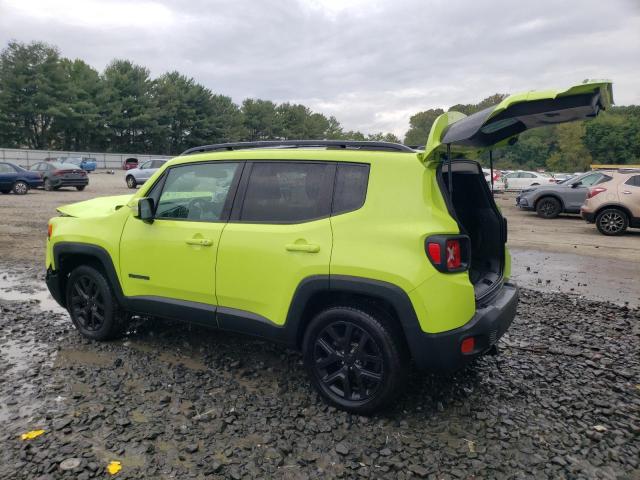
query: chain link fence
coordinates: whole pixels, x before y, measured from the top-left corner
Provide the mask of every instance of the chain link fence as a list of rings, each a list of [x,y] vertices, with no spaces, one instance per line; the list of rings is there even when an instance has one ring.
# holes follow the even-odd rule
[[[14,149],[0,148],[0,161],[6,161],[28,168],[34,164],[43,161],[48,158],[51,159],[59,157],[85,157],[94,159],[97,163],[97,168],[114,170],[123,168],[124,162],[128,159],[137,159],[139,163],[151,159],[169,159],[174,157],[169,156],[140,154],[89,152],[82,152],[50,150]]]

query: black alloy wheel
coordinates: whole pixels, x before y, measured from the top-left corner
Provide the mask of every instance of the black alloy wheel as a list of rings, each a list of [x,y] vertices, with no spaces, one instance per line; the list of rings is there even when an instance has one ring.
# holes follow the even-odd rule
[[[105,301],[97,283],[93,278],[87,275],[82,275],[77,278],[73,285],[70,295],[71,302],[69,306],[72,314],[80,326],[88,331],[98,331],[103,327],[105,320]]]
[[[102,272],[91,266],[83,265],[74,269],[68,279],[66,287],[66,306],[74,325],[83,336],[95,340],[107,340],[119,337],[123,331],[128,317],[119,307],[108,282]]]
[[[622,211],[614,208],[612,209],[606,209],[599,213],[596,218],[596,226],[601,233],[608,236],[613,236],[620,235],[625,232],[628,226],[628,216]]]
[[[366,331],[353,323],[345,321],[339,321],[330,324],[324,328],[316,339],[314,347],[314,362],[321,381],[327,389],[345,400],[358,401],[367,400],[374,396],[380,387],[383,377],[383,360],[380,348]]]
[[[356,308],[343,306],[328,308],[315,316],[307,327],[303,342],[304,363],[313,385],[326,402],[349,412],[365,415],[372,413],[388,405],[405,387],[409,366],[409,356],[399,330],[392,319],[383,314],[372,314]]]
[[[555,198],[551,197],[543,197],[537,202],[536,207],[536,212],[540,217],[549,219],[556,218],[561,212],[561,205],[559,201]]]

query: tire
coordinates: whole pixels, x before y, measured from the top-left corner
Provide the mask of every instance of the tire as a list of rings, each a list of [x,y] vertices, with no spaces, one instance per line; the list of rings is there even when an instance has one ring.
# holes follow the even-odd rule
[[[543,218],[550,219],[556,218],[561,213],[562,209],[561,204],[559,200],[553,197],[547,196],[549,197],[543,197],[538,200],[536,204],[536,211],[538,215]]]
[[[126,181],[128,188],[132,189],[136,188],[137,184],[137,182],[135,178],[131,175],[129,175],[126,177]]]
[[[67,282],[66,295],[66,305],[72,321],[77,330],[85,337],[94,340],[101,341],[114,339],[120,337],[126,325],[126,313],[121,310],[109,284],[104,275],[96,269],[90,266],[82,265],[72,271]]]
[[[609,208],[601,211],[596,217],[596,226],[599,232],[608,236],[614,236],[623,234],[626,230],[628,226],[628,215],[623,211],[616,208]]]
[[[313,318],[306,329],[303,341],[303,353],[304,363],[312,383],[320,395],[326,402],[343,410],[362,415],[371,414],[386,406],[402,392],[407,382],[409,363],[408,353],[399,334],[392,326],[391,320],[382,315],[373,316],[365,311],[349,307],[333,307],[321,312]]]
[[[0,190],[0,193],[4,194],[8,194],[11,193],[11,190]]]
[[[19,181],[15,182],[12,189],[15,195],[24,195],[28,193],[29,189],[29,187],[27,183],[23,181]]]
[[[83,191],[85,188],[85,186],[76,186],[76,189],[79,191]]]
[[[47,191],[51,191],[54,189],[52,184],[49,178],[46,178],[44,181],[44,190]]]

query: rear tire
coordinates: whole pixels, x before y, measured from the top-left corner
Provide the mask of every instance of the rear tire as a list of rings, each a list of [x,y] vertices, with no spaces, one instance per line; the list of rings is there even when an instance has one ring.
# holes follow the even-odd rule
[[[15,182],[12,189],[15,195],[24,195],[28,193],[29,187],[27,183],[23,181],[18,181],[16,182]]]
[[[48,178],[44,180],[44,190],[47,191],[51,191],[53,190],[53,186],[50,180]]]
[[[66,295],[66,305],[72,321],[77,330],[84,336],[89,339],[101,341],[113,339],[120,337],[126,325],[126,314],[121,310],[106,278],[100,271],[87,265],[83,265],[73,270],[67,282]]]
[[[616,208],[610,208],[602,211],[596,216],[596,225],[598,230],[603,234],[609,236],[615,236],[623,234],[626,230],[628,226],[628,217],[626,213]]]
[[[85,186],[76,186],[76,189],[79,191],[83,191],[85,188]]]
[[[314,387],[326,402],[348,412],[364,415],[370,414],[390,404],[405,387],[408,375],[409,359],[404,343],[397,332],[382,315],[373,316],[365,311],[349,307],[333,307],[321,312],[312,319],[305,332],[303,343],[303,351],[304,363]]]
[[[536,204],[536,211],[538,215],[543,218],[549,219],[556,218],[561,212],[562,208],[560,202],[556,198],[552,197],[542,197]]]
[[[137,184],[137,182],[135,178],[131,175],[129,175],[126,177],[126,181],[128,188],[132,189],[136,188]]]

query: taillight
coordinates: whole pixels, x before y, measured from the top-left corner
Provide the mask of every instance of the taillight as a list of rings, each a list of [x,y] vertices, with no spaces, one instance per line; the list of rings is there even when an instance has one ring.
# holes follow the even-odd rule
[[[601,187],[594,187],[596,188],[592,188],[588,191],[587,198],[592,198],[599,194],[600,193],[604,192],[608,189]]]
[[[456,239],[446,240],[446,257],[447,255],[446,263],[448,271],[449,270],[459,269],[462,263],[461,253],[460,240]]]
[[[470,251],[470,242],[469,237],[462,235],[435,235],[427,238],[425,244],[425,249],[428,257],[435,268],[441,272],[446,273],[458,272],[467,270],[469,265]]]
[[[48,225],[48,238],[50,239],[52,235],[53,230],[53,226],[50,222]]]

